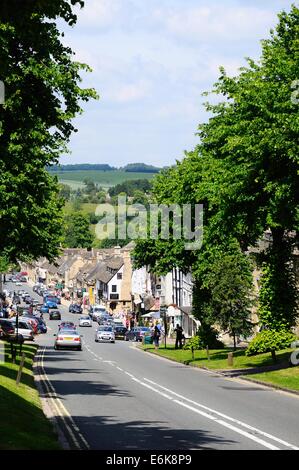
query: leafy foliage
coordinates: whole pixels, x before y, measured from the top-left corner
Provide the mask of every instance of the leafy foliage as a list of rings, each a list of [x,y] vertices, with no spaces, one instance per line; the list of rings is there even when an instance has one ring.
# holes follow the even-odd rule
[[[83,2],[78,0],[60,0],[32,2],[19,2],[15,0],[2,0],[0,7],[0,49],[1,79],[5,82],[6,92],[6,101],[0,108],[0,120],[2,124],[0,134],[0,251],[5,254],[12,260],[46,256],[50,261],[57,256],[62,239],[62,208],[63,202],[58,195],[59,190],[56,179],[47,172],[46,168],[58,162],[59,155],[67,150],[66,146],[72,133],[76,130],[71,121],[81,111],[80,102],[97,96],[94,90],[80,88],[80,72],[91,70],[87,65],[73,61],[71,49],[63,45],[55,21],[63,18],[70,26],[76,22],[76,15],[72,12],[75,4],[83,6]]]
[[[246,351],[246,355],[248,356],[260,354],[260,353],[273,352],[290,347],[291,342],[296,339],[295,335],[286,330],[278,330],[280,331],[272,330],[266,330],[266,329],[257,334],[257,335],[250,343]]]
[[[91,248],[94,240],[94,236],[90,230],[88,217],[78,213],[66,217],[65,237],[64,244],[66,247],[75,248]]]
[[[189,339],[183,347],[183,349],[187,350],[191,350],[192,348],[195,350],[205,349],[204,348],[205,346],[202,340],[199,336],[193,336],[193,337]]]

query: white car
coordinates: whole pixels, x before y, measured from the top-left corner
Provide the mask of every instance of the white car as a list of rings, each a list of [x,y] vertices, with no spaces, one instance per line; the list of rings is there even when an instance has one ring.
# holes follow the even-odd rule
[[[109,326],[106,326],[102,325],[104,326],[99,326],[96,331],[95,338],[95,342],[102,342],[100,341],[106,342],[115,343],[115,335],[113,327]]]
[[[20,334],[23,336],[24,340],[27,340],[34,341],[34,333],[32,328],[30,324],[25,321],[19,320],[18,325],[18,334]],[[13,325],[15,329],[15,333],[17,333],[16,322],[15,318],[14,320],[10,320]]]
[[[90,327],[92,327],[92,322],[91,318],[87,315],[85,316],[81,316],[79,319],[79,326],[81,327],[85,326]]]

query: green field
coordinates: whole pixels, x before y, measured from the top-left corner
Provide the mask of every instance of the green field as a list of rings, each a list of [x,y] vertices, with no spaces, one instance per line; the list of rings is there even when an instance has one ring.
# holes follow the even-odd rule
[[[104,188],[109,188],[125,181],[140,179],[151,179],[157,174],[151,173],[141,173],[127,172],[118,170],[112,171],[89,171],[75,171],[51,172],[51,175],[56,175],[59,181],[65,184],[69,184],[73,189],[77,189],[83,186],[83,180],[86,178],[90,179],[96,183],[100,186]]]

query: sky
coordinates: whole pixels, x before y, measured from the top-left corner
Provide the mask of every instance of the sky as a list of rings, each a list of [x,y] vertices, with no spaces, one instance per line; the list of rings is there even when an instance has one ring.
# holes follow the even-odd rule
[[[236,74],[239,67],[246,64],[245,57],[258,58],[261,51],[260,40],[269,37],[269,31],[277,24],[277,14],[283,9],[289,11],[293,1],[285,0],[85,0],[85,9],[76,8],[79,22],[72,28],[59,22],[59,27],[65,34],[63,42],[71,47],[76,54],[75,59],[90,65],[94,71],[90,74],[84,74],[82,86],[95,88],[100,96],[100,100],[83,103],[84,113],[73,121],[79,130],[71,139],[69,146],[72,154],[61,157],[61,164],[96,163],[106,163],[118,167],[135,162],[143,162],[161,167],[171,165],[184,157],[184,152],[192,150],[199,141],[196,135],[198,125],[209,118],[202,104],[207,100],[201,94],[211,89],[219,75],[219,67],[223,65],[229,74]]]

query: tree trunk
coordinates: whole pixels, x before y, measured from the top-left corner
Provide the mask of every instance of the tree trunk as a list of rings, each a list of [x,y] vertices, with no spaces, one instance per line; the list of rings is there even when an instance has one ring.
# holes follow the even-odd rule
[[[277,361],[276,353],[274,350],[272,351],[271,352],[273,363],[276,363]]]
[[[232,332],[233,336],[234,347],[234,351],[236,351],[236,336],[235,331]]]

